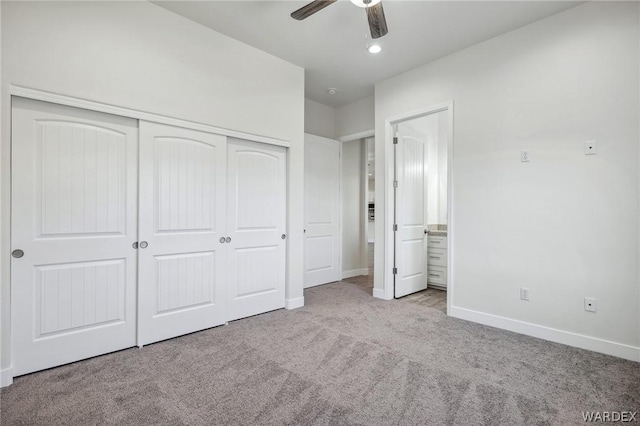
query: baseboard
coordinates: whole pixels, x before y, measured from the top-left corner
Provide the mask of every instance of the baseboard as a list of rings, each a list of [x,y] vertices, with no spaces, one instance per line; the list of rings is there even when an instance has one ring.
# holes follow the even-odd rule
[[[358,269],[347,271],[343,271],[342,274],[342,278],[343,280],[349,278],[355,277],[357,276],[368,275],[370,269],[366,268],[362,268],[364,269]]]
[[[8,367],[8,368],[0,370],[0,388],[8,386],[12,384],[13,382],[13,368],[12,366]]]
[[[452,306],[448,314],[453,317],[494,327],[554,342],[605,354],[633,361],[640,362],[640,348],[571,332],[556,329],[499,316],[459,307]]]
[[[296,309],[304,306],[304,297],[300,297],[298,298],[290,299],[286,299],[285,302],[285,308],[289,310]]]
[[[373,297],[385,300],[392,300],[386,297],[385,296],[384,290],[374,288],[373,291]]]

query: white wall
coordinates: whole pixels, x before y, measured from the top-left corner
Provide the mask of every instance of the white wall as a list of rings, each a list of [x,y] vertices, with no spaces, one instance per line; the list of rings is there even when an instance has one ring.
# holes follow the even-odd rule
[[[302,298],[303,207],[304,121],[304,70],[277,58],[229,38],[147,2],[2,2],[2,129],[0,174],[2,179],[1,198],[2,213],[1,244],[2,333],[1,368],[10,366],[9,263],[9,203],[10,101],[7,90],[9,83],[85,99],[290,141],[289,160],[289,239],[287,299]]]
[[[363,140],[355,140],[342,143],[342,177],[341,181],[342,195],[342,257],[343,271],[348,276],[361,275],[363,269],[367,268],[366,259],[363,264],[363,253],[365,249],[364,240],[365,206],[363,158]]]
[[[336,137],[342,137],[373,130],[375,125],[374,102],[374,97],[370,96],[340,107],[336,108],[335,123],[335,131]]]
[[[3,260],[6,254],[3,239],[7,239],[5,236],[5,225],[0,217],[0,386],[5,386],[12,381],[12,371],[8,370],[11,361],[8,357],[11,349],[7,348],[3,342],[10,338],[10,312],[5,306],[10,297],[10,286],[4,283],[8,280],[6,270],[7,262]],[[0,178],[0,215],[5,218],[6,208],[6,203],[4,192],[6,181],[4,169],[5,161],[3,160],[5,152],[2,147],[2,143],[0,143]],[[3,77],[2,46],[3,41],[2,32],[2,8],[0,3],[0,104],[6,97],[6,90],[4,86],[1,82]],[[0,116],[0,142],[4,136],[5,132],[5,124],[4,119]]]
[[[313,101],[309,99],[305,99],[305,132],[333,139],[369,131],[374,129],[375,118],[374,113],[374,97],[370,96],[353,102],[340,107],[335,108]]]
[[[438,191],[439,187],[438,182],[438,150],[439,146],[438,139],[439,130],[438,126],[439,122],[438,118],[438,114],[433,114],[423,117],[428,120],[427,141],[427,165],[428,169],[426,174],[427,176],[427,224],[438,224],[439,200]]]
[[[438,199],[438,203],[437,224],[447,224],[448,206],[448,146],[449,130],[448,113],[438,113],[438,161],[437,165]]]
[[[305,133],[307,133],[332,139],[336,138],[336,114],[335,109],[326,105],[313,101],[309,99],[305,99],[305,119],[304,123],[305,129]]]
[[[385,177],[385,119],[454,100],[453,190],[450,241],[453,245],[453,289],[451,295],[455,315],[581,346],[640,360],[639,209],[639,16],[637,3],[589,2],[380,83],[376,85],[376,200],[383,204],[390,183]],[[374,295],[381,297],[385,278],[384,251],[385,211],[378,209]],[[596,297],[598,313],[584,312],[583,297]],[[584,141],[597,140],[598,155],[584,156]],[[519,287],[530,287],[531,302],[519,301]],[[520,163],[520,149],[531,149],[532,163]]]

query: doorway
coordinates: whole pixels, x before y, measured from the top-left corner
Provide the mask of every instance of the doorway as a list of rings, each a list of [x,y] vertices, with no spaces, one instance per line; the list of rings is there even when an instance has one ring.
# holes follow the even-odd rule
[[[451,123],[451,107],[447,105],[430,109],[389,122],[392,147],[391,163],[392,171],[392,191],[390,195],[392,228],[391,249],[392,297],[397,298],[405,297],[421,304],[446,312],[450,264],[449,231],[450,197]]]
[[[364,291],[373,294],[373,243],[374,235],[373,222],[375,213],[372,182],[374,172],[373,155],[374,145],[373,130],[364,132],[340,138],[341,149],[342,237],[342,282],[359,286]]]

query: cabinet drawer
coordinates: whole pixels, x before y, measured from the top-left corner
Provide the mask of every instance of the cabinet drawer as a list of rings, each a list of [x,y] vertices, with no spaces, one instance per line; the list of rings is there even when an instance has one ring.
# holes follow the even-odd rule
[[[447,284],[446,267],[440,266],[428,266],[427,270],[428,280],[427,278],[428,283],[439,284],[437,285],[446,286]]]
[[[427,264],[437,266],[447,266],[447,254],[446,249],[442,248],[435,248],[429,247],[427,254]]]
[[[428,247],[437,248],[446,248],[447,246],[447,237],[439,236],[429,236],[428,239]]]

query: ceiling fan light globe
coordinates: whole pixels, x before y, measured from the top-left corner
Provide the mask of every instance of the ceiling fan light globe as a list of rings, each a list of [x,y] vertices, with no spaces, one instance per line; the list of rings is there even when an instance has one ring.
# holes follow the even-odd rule
[[[381,1],[382,0],[372,0],[368,3],[365,2],[365,0],[350,0],[352,4],[353,4],[358,7],[363,8],[365,8],[373,6]]]

